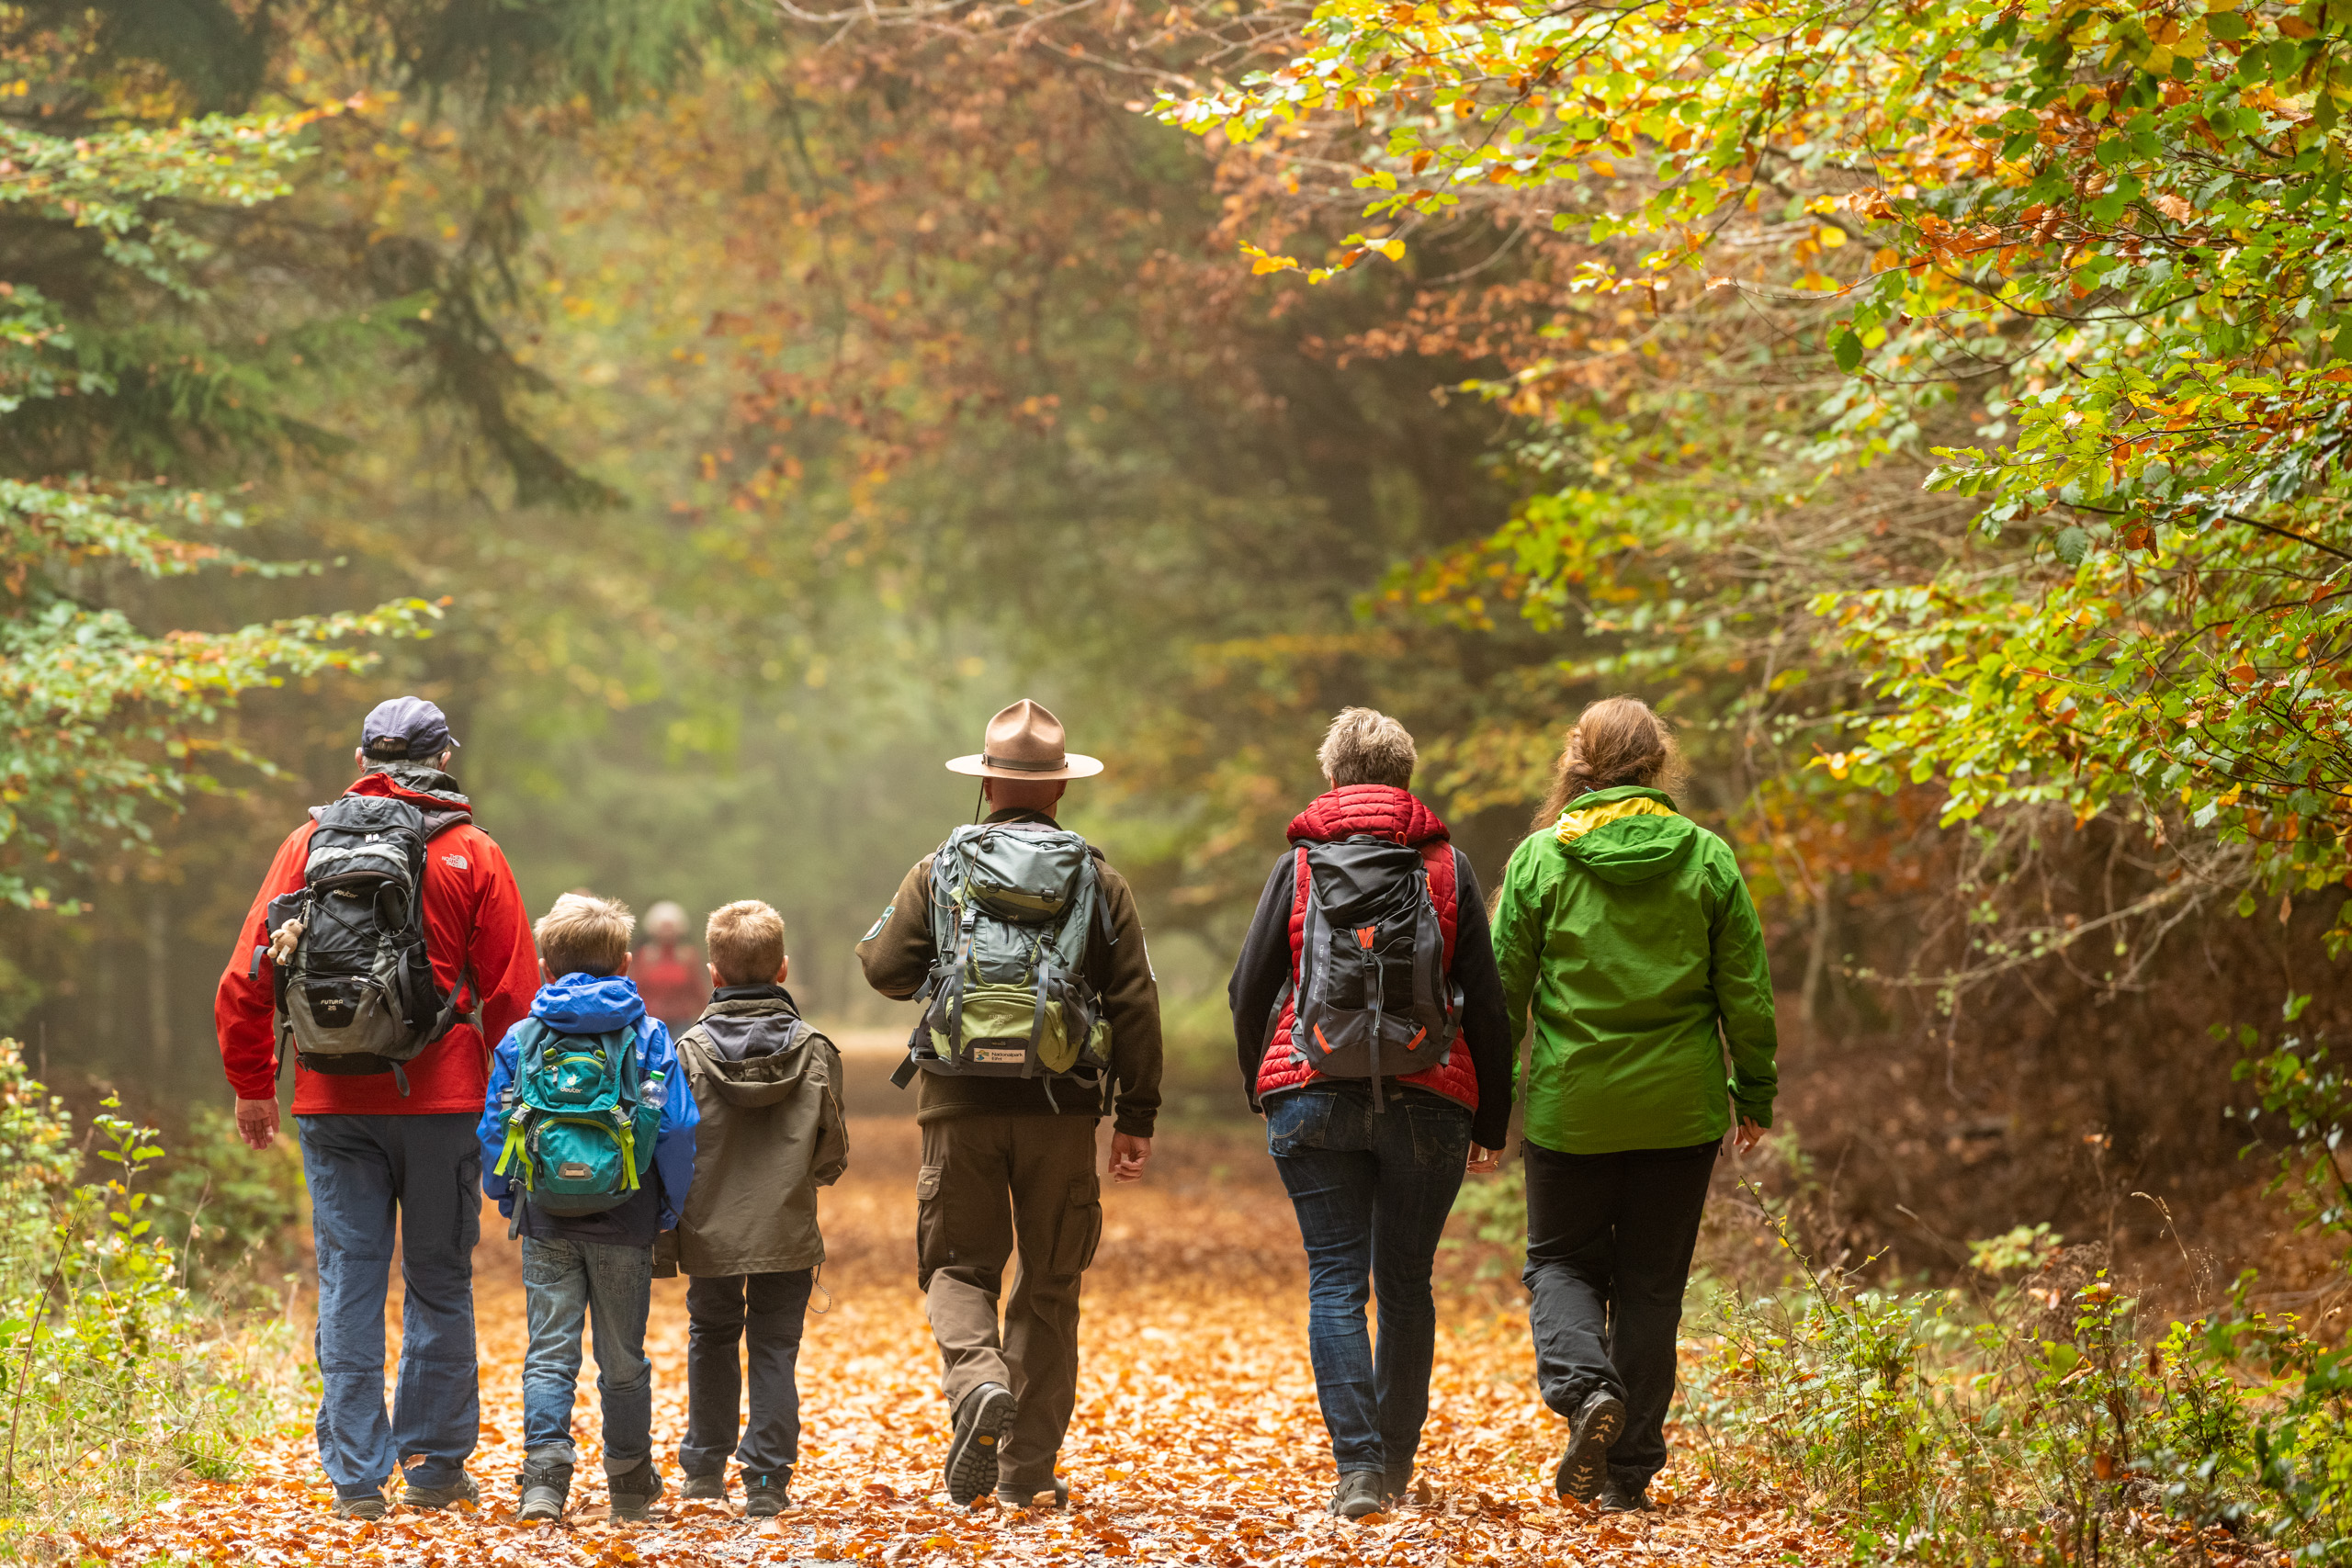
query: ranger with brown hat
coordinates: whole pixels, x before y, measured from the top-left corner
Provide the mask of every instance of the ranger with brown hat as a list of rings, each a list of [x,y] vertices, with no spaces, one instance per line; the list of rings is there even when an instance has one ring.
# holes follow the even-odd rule
[[[962,1506],[992,1489],[1004,1505],[1024,1507],[1050,1489],[1058,1506],[1069,1495],[1053,1469],[1075,1402],[1080,1280],[1102,1233],[1100,1182],[1093,1170],[1095,1123],[1107,1109],[1115,1118],[1107,1170],[1115,1181],[1136,1180],[1148,1157],[1160,1094],[1161,1037],[1157,990],[1132,890],[1095,848],[1059,828],[1053,813],[1069,780],[1100,773],[1098,760],[1067,752],[1063,725],[1046,709],[1024,698],[990,719],[983,752],[949,761],[950,771],[978,777],[989,813],[916,863],[856,950],[868,982],[885,996],[924,1003],[899,1082],[921,1076],[917,1102],[922,1160],[917,1189],[919,1281],[944,1362],[944,1391],[956,1415],[944,1471],[951,1501]],[[1001,1329],[998,1318],[1004,1267],[1017,1250],[1019,1265]]]

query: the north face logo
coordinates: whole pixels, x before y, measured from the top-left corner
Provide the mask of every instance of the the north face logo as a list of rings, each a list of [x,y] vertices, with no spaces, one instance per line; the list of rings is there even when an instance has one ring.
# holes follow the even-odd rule
[[[449,854],[442,857],[444,863],[456,870],[462,871],[468,869],[469,863],[466,857],[458,854]]]

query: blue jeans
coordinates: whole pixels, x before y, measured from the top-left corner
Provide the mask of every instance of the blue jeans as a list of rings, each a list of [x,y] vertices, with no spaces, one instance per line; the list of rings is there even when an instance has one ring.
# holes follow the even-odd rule
[[[1309,1265],[1309,1343],[1320,1405],[1339,1472],[1409,1473],[1427,1413],[1436,1322],[1431,1283],[1434,1256],[1448,1213],[1464,1179],[1472,1118],[1465,1107],[1426,1091],[1390,1087],[1385,1111],[1374,1111],[1368,1085],[1315,1083],[1267,1101],[1269,1147],[1295,1206]],[[1367,1299],[1378,1299],[1378,1345],[1375,1352],[1364,1316]]]
[[[649,1459],[651,1448],[651,1367],[642,1349],[650,1305],[652,1248],[552,1238],[525,1237],[522,1246],[528,1337],[523,1374],[525,1449],[532,1456],[552,1449],[564,1464],[577,1463],[571,1418],[582,1356],[583,1325],[592,1320],[604,1427],[604,1467],[608,1477],[627,1474]]]
[[[479,1233],[481,1150],[470,1114],[318,1115],[296,1119],[312,1209],[319,1293],[315,1351],[323,1387],[315,1427],[322,1463],[340,1497],[376,1493],[411,1458],[419,1460],[407,1479],[423,1488],[454,1484],[478,1441],[479,1403],[470,1266]],[[385,1312],[396,1235],[403,1280],[402,1343],[390,1420],[384,1402]]]

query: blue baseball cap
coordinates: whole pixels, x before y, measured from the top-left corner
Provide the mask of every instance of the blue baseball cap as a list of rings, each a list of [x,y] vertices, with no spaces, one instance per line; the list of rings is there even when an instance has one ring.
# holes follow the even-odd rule
[[[361,745],[364,752],[376,761],[432,760],[460,744],[451,735],[445,715],[435,704],[419,697],[403,695],[379,704],[363,721]]]

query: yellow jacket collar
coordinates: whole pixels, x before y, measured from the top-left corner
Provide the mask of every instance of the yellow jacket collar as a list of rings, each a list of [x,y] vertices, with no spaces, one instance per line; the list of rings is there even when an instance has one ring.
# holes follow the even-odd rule
[[[1676,812],[1665,804],[1650,798],[1637,796],[1621,799],[1581,810],[1569,810],[1563,813],[1554,830],[1560,842],[1566,844],[1604,825],[1625,818],[1644,815],[1676,816]]]

